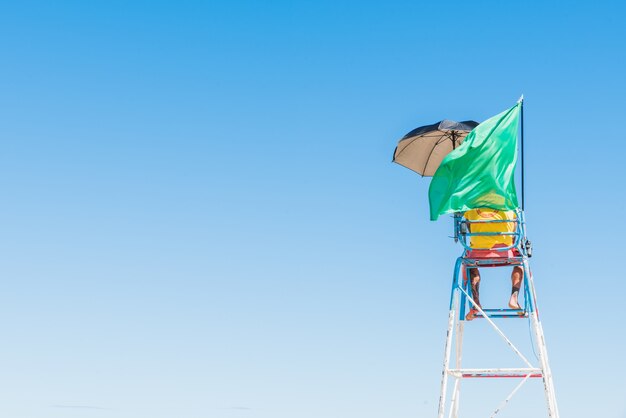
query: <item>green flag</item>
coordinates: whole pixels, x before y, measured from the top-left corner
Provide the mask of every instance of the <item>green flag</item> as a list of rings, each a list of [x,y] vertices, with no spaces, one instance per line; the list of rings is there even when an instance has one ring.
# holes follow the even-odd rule
[[[518,203],[514,178],[514,174],[517,158],[517,142],[519,117],[521,102],[511,108],[481,123],[469,133],[461,145],[446,156],[435,173],[429,187],[430,219],[435,220],[442,214],[486,207],[502,210],[510,210],[518,208]]]

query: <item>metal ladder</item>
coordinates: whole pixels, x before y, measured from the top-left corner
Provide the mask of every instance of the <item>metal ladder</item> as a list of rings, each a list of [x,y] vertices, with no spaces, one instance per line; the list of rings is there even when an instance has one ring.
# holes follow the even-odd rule
[[[438,418],[458,418],[460,401],[461,380],[471,378],[516,378],[521,380],[504,400],[495,408],[490,417],[494,418],[529,379],[542,379],[549,418],[558,418],[559,415],[543,330],[537,310],[537,301],[534,283],[528,260],[532,254],[530,244],[526,237],[523,211],[517,210],[517,215],[516,224],[516,231],[511,233],[470,233],[468,226],[476,222],[508,222],[499,220],[493,221],[468,221],[459,213],[454,215],[455,227],[455,241],[460,241],[465,249],[463,255],[457,259],[453,275],[441,386],[438,413]],[[524,306],[520,309],[484,309],[477,305],[472,297],[470,282],[465,272],[468,267],[513,267],[518,266],[523,267],[523,294]],[[463,355],[463,339],[466,310],[468,306],[477,310],[476,320],[485,320],[503,340],[506,346],[516,354],[526,367],[515,367],[463,368],[461,362]],[[520,319],[529,321],[532,332],[532,342],[536,356],[536,363],[530,362],[498,326],[494,320]],[[512,245],[492,251],[486,256],[476,257],[467,242],[467,238],[475,235],[513,235]],[[454,362],[451,361],[453,345],[455,353]],[[452,380],[452,388],[448,387]]]

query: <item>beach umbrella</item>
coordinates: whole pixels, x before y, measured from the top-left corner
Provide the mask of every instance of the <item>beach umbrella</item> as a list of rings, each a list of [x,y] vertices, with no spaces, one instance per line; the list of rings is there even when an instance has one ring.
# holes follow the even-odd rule
[[[463,140],[472,129],[478,125],[478,122],[470,121],[457,122],[449,120],[444,120],[434,124],[420,127],[413,130],[404,136],[399,142],[394,152],[393,161],[418,173],[424,176],[433,176],[445,156],[450,152],[461,144]]]

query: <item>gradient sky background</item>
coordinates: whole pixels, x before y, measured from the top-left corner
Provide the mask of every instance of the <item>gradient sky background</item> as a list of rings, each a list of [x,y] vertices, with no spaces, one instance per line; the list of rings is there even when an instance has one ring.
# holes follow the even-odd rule
[[[536,250],[532,262],[561,415],[570,418],[626,418],[623,249],[625,195],[623,154],[626,86],[625,7],[622,2],[408,2],[322,1],[116,1],[2,2],[0,9],[0,187],[2,194],[0,251],[0,416],[15,418],[214,418],[408,418],[436,416],[451,272],[460,248],[451,241],[451,220],[428,221],[427,180],[389,161],[398,139],[413,128],[446,118],[483,120],[512,106],[521,94],[525,94],[526,208],[529,235]],[[540,382],[530,382],[498,417],[545,416]],[[483,284],[484,300],[504,303],[508,295],[508,271]],[[503,397],[485,405],[463,394],[465,416],[487,416]],[[483,355],[492,344],[486,328],[476,324],[474,340]],[[507,355],[488,355],[493,363],[474,366],[510,366]],[[504,396],[516,383],[506,381]]]

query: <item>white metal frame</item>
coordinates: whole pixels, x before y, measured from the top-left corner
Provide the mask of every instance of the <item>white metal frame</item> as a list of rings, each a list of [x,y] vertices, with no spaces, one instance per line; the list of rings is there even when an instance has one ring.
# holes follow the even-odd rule
[[[526,304],[529,308],[525,315],[530,322],[534,337],[532,342],[536,349],[538,365],[533,365],[517,348],[486,312],[474,302],[471,296],[464,287],[463,271],[468,263],[467,259],[460,257],[456,264],[452,289],[444,358],[438,414],[438,418],[449,418],[458,418],[459,412],[461,380],[465,378],[478,377],[509,378],[514,377],[522,379],[508,396],[496,408],[490,417],[494,417],[503,409],[522,386],[532,377],[542,378],[546,400],[548,418],[559,418],[559,414],[555,394],[552,374],[550,370],[546,345],[542,326],[537,313],[536,293],[532,276],[528,263],[528,259],[524,254],[520,263],[524,270],[524,296],[529,299]],[[488,368],[474,369],[462,368],[461,364],[463,353],[463,336],[466,319],[463,317],[466,301],[479,312],[481,320],[486,320],[507,345],[522,361],[527,367],[507,368]],[[448,384],[450,379],[454,380],[450,400],[447,399],[448,391]],[[453,346],[455,346],[455,356],[454,367],[450,367]]]

